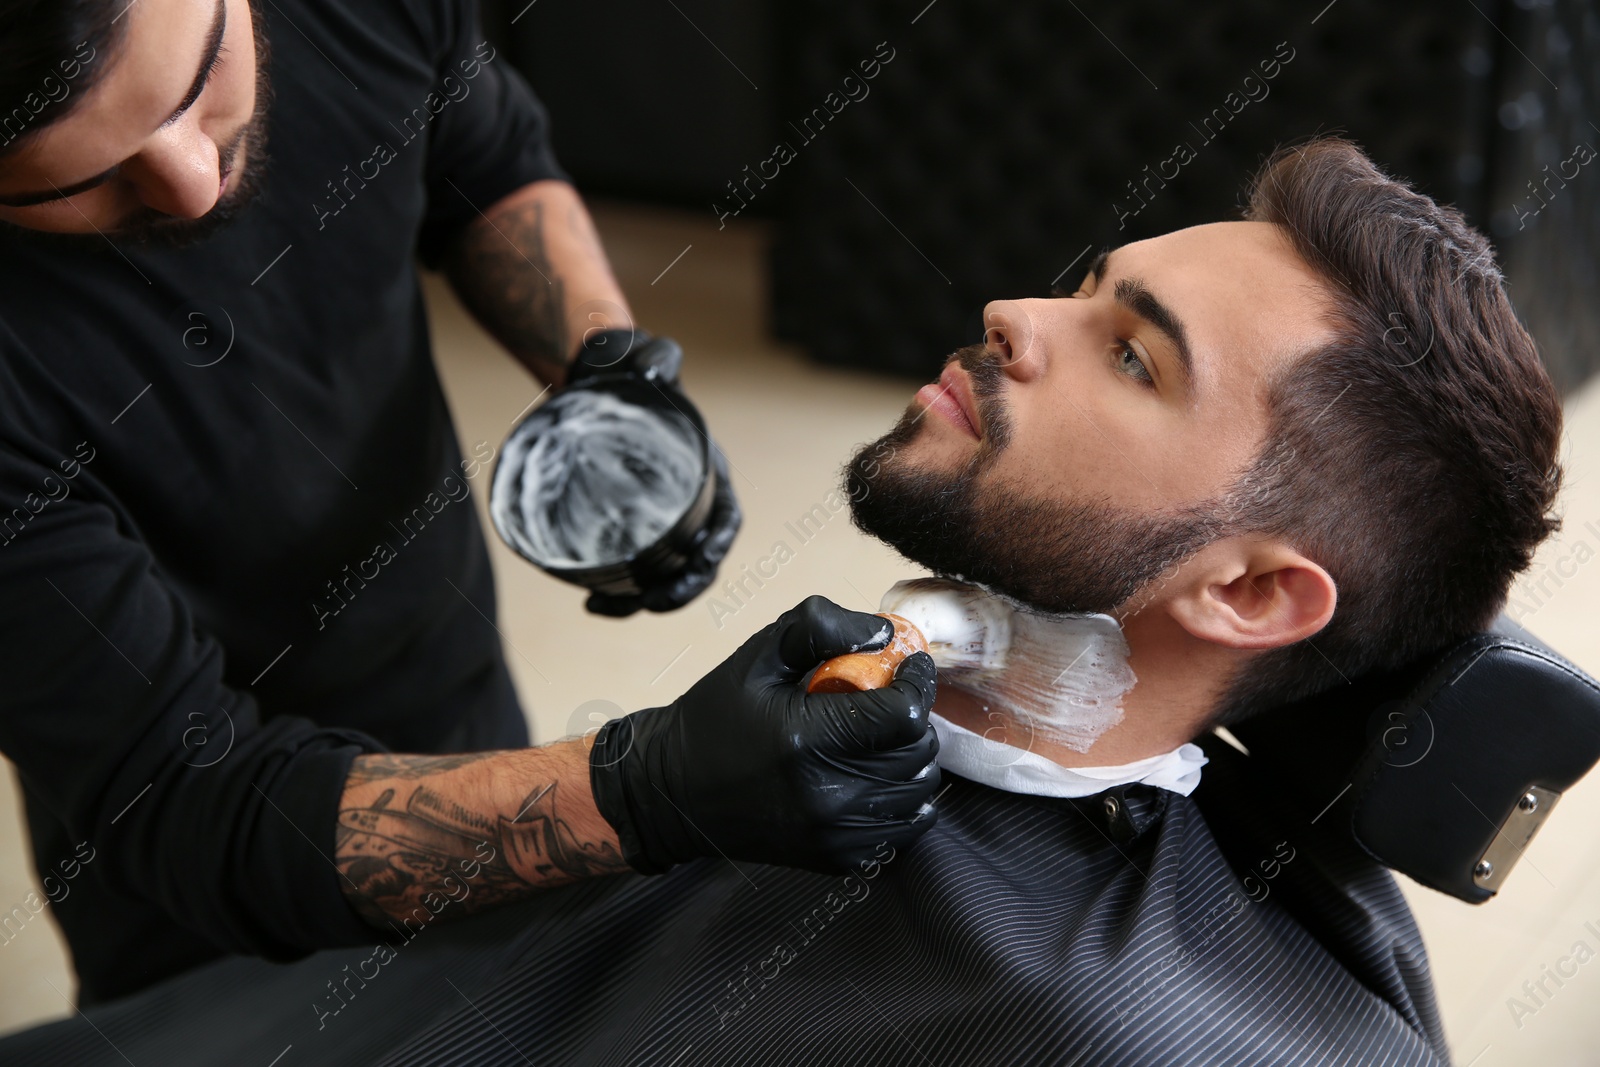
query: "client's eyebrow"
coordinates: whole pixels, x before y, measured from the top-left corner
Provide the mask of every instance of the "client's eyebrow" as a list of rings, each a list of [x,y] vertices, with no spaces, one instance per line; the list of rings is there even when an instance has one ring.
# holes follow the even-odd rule
[[[163,128],[173,123],[194,105],[203,91],[218,60],[226,30],[226,0],[217,0],[212,25],[207,38],[197,73],[184,97],[175,109],[157,128]],[[66,198],[99,186],[114,177],[120,168],[120,164],[89,178],[44,192],[19,193],[0,196],[0,207],[26,207]]]
[[[1192,394],[1194,381],[1194,364],[1185,326],[1175,312],[1158,298],[1141,279],[1135,277],[1121,278],[1114,284],[1113,295],[1115,302],[1144,321],[1164,336],[1174,350],[1184,389]],[[1110,260],[1116,249],[1108,248],[1102,250],[1090,264],[1087,272],[1101,282],[1109,270]]]

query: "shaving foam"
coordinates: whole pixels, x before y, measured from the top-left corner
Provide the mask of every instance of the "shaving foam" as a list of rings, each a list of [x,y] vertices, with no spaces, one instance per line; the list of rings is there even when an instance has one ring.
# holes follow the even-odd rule
[[[903,616],[922,631],[939,672],[939,684],[968,693],[982,705],[1014,716],[1040,737],[1082,753],[1124,717],[1120,701],[1137,680],[1128,664],[1129,648],[1118,621],[1105,614],[1044,614],[975,585],[935,577],[899,582],[883,596],[879,610]]]
[[[495,481],[507,480],[506,492],[496,492],[490,502],[496,527],[521,552],[545,566],[578,568],[625,561],[667,532],[692,505],[705,473],[695,427],[676,413],[652,411],[597,390],[575,390],[558,395],[538,410],[505,445]]]

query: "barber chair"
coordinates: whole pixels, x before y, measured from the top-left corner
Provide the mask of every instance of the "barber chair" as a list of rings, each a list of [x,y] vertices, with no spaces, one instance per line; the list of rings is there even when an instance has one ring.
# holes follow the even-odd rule
[[[1366,677],[1232,727],[1237,746],[1219,734],[1201,742],[1211,760],[1195,798],[1236,869],[1246,877],[1269,836],[1310,843],[1322,855],[1364,856],[1421,884],[1475,904],[1495,895],[1565,791],[1600,760],[1600,684],[1503,615],[1494,627],[1396,671]]]

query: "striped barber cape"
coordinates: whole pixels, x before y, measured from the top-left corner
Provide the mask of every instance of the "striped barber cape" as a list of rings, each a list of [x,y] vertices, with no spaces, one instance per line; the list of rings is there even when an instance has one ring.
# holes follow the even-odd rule
[[[1286,832],[1270,803],[1240,804],[1216,834],[1194,799],[1136,784],[1075,801],[1012,794],[949,775],[936,827],[907,849],[887,847],[848,875],[829,876],[709,858],[656,877],[616,876],[554,890],[524,905],[386,938],[381,947],[323,952],[286,966],[239,958],[221,961],[125,1000],[0,1041],[0,1063],[212,1064],[559,1065],[1007,1065],[1415,1065],[1448,1063],[1421,938],[1390,874],[1301,821]]]

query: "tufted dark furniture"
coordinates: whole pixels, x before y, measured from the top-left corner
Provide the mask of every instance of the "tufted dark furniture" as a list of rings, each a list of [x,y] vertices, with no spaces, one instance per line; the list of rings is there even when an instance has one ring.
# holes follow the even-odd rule
[[[1547,187],[1545,207],[1529,217],[1529,182],[1543,183],[1582,140],[1600,150],[1600,0],[1453,0],[1445,5],[1348,0],[1285,6],[1265,0],[1224,0],[1204,5],[1148,0],[1111,5],[1057,0],[737,3],[733,0],[600,0],[579,6],[486,0],[486,19],[552,109],[559,155],[585,188],[687,205],[711,217],[739,206],[730,182],[751,194],[737,216],[778,219],[772,267],[774,329],[823,360],[929,377],[947,351],[978,338],[980,307],[995,296],[1039,294],[1079,279],[1087,250],[1229,215],[1243,180],[1276,144],[1334,130],[1355,137],[1387,168],[1461,208],[1496,240],[1515,300],[1561,386],[1576,386],[1600,359],[1600,160]],[[828,114],[827,100],[884,41],[894,54],[860,98]],[[1172,181],[1150,181],[1181,141],[1196,149]],[[771,180],[750,179],[781,142],[794,151]],[[1269,82],[1261,74],[1283,43],[1293,56]],[[1118,218],[1136,204],[1129,182],[1153,193],[1138,213]],[[1247,75],[1266,85],[1262,99],[1247,99]],[[1247,102],[1231,114],[1227,94]]]

